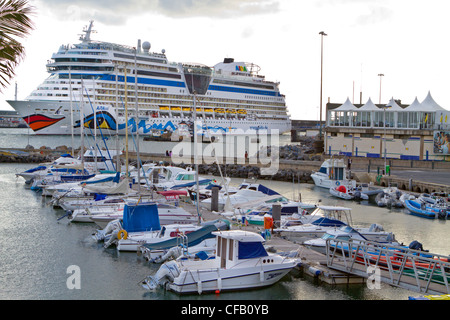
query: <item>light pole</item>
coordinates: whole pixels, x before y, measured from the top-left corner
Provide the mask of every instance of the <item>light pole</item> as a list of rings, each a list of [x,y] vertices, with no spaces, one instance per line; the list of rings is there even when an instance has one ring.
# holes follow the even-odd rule
[[[319,34],[321,35],[321,71],[320,90],[320,108],[319,127],[319,137],[322,138],[322,93],[323,75],[323,36],[327,36],[327,34],[323,31],[322,30]]]
[[[386,142],[387,144],[386,137],[386,109],[391,108],[391,106],[387,105],[383,107],[381,108],[383,108],[384,128],[384,171],[386,175],[387,171],[386,173],[386,168],[387,162],[386,163],[387,154],[387,149]]]
[[[379,104],[381,104],[381,87],[382,77],[385,75],[383,74],[380,73],[380,74],[377,75],[380,77],[380,85],[379,100]]]

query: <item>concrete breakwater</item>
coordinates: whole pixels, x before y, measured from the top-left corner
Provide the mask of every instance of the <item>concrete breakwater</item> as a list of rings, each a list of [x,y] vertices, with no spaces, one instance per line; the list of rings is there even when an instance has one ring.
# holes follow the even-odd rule
[[[54,156],[46,152],[47,153],[37,151],[35,152],[28,152],[17,150],[6,150],[2,149],[0,152],[0,163],[41,163],[53,161]]]
[[[309,171],[304,171],[300,169],[279,169],[274,175],[263,175],[260,168],[256,166],[237,164],[220,164],[220,171],[218,166],[219,165],[213,165],[199,164],[199,174],[207,175],[220,176],[220,172],[225,176],[236,178],[250,178],[268,180],[283,181],[299,183],[312,183],[311,172]],[[193,166],[190,164],[181,164],[176,166],[185,168]],[[319,167],[320,163],[318,163]]]

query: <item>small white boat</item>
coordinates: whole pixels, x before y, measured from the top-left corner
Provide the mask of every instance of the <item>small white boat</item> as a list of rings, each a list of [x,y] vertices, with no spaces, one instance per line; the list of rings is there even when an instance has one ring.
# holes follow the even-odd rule
[[[45,176],[52,173],[52,169],[57,169],[57,168],[61,169],[65,168],[70,169],[70,168],[83,169],[79,166],[81,165],[81,161],[72,157],[70,154],[63,154],[53,162],[49,163],[42,163],[35,167],[20,173],[17,173],[16,176],[19,176],[25,179],[25,184],[30,184],[36,177]]]
[[[81,222],[90,223],[94,222],[103,229],[110,221],[123,218],[123,214],[126,203],[118,203],[109,205],[88,207],[74,210],[68,217],[70,222]],[[161,203],[156,203],[158,212],[159,220],[161,225],[176,224],[189,224],[198,222],[198,217],[191,214],[181,207],[178,207],[173,205]],[[128,201],[129,206],[133,204],[133,201]],[[141,204],[150,204],[147,202],[141,202]],[[152,204],[156,204],[153,201]]]
[[[214,259],[184,259],[180,258],[164,263],[154,276],[148,276],[142,283],[143,287],[153,290],[160,286],[164,286],[168,289],[180,294],[185,293],[197,293],[236,290],[244,290],[269,286],[277,282],[300,263],[300,259],[290,258],[268,253],[263,246],[264,239],[261,235],[251,232],[239,230],[215,231],[217,252]]]
[[[401,208],[405,205],[404,204],[400,199],[397,199],[397,197],[395,193],[387,193],[383,191],[384,192],[380,192],[375,198],[375,201],[379,207],[386,207],[390,208],[394,207]]]
[[[305,222],[300,225],[295,225],[291,226],[287,225],[283,225],[273,230],[273,232],[289,240],[299,243],[314,238],[319,238],[329,230],[334,228],[338,228],[345,225],[352,225],[351,208],[336,206],[319,206],[309,215],[307,215],[309,221]]]
[[[329,189],[332,187],[337,187],[341,185],[350,186],[356,189],[356,180],[348,179],[348,173],[347,168],[343,159],[338,159],[332,158],[324,161],[318,171],[311,174],[311,178],[312,178],[316,186],[325,188]]]
[[[330,194],[331,194],[336,197],[346,200],[358,200],[356,201],[364,200],[368,200],[369,196],[356,188],[349,187],[343,186],[345,185],[341,185],[337,187],[331,187],[329,190]]]
[[[155,237],[151,237],[141,238],[138,245],[137,250],[138,255],[142,255],[146,259],[153,262],[160,263],[169,258],[176,258],[182,254],[187,255],[201,251],[208,251],[212,256],[215,252],[216,241],[213,232],[218,231],[224,231],[229,230],[229,221],[220,219],[190,226],[193,229],[172,229],[171,225],[163,227],[160,234]],[[121,243],[121,239],[118,244],[118,250]],[[169,228],[173,230],[169,234]],[[132,242],[130,245],[134,245]]]
[[[153,184],[156,189],[160,191],[191,187],[192,185],[196,184],[196,172],[190,168],[180,171],[173,177],[163,182]],[[199,184],[207,184],[212,180],[203,177],[199,177]]]
[[[303,243],[306,246],[311,249],[323,254],[326,254],[326,242],[331,240],[331,245],[335,244],[334,238],[336,240],[352,241],[356,244],[359,242],[369,241],[373,241],[379,243],[390,245],[396,245],[400,244],[395,240],[395,237],[392,233],[384,231],[385,230],[375,229],[370,231],[371,239],[368,238],[369,232],[363,235],[360,231],[347,225],[340,228],[328,230],[321,238],[308,240]]]
[[[348,226],[352,226],[351,209],[351,208],[332,206],[319,206],[311,215],[311,222],[295,226],[282,226],[279,228],[274,229],[274,232],[284,238],[297,243],[303,243],[308,240],[320,238],[327,232],[336,230],[342,227]],[[353,226],[356,231],[360,233],[369,240],[374,241],[381,241],[387,237],[388,233],[384,231],[383,227],[377,224],[373,224],[367,228],[368,227],[359,227]]]
[[[172,181],[176,177],[179,172],[185,171],[185,169],[183,168],[171,166],[162,166],[158,165],[151,163],[153,164],[144,164],[142,169],[143,171],[140,175],[140,184],[147,184],[148,181],[151,186],[161,184]],[[137,170],[130,172],[130,178],[134,179],[137,184]]]

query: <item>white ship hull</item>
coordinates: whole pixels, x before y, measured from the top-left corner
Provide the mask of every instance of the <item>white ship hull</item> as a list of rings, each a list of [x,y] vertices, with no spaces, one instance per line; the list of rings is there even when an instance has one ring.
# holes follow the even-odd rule
[[[70,112],[70,102],[13,100],[8,102],[19,114],[36,134],[43,135],[63,135],[80,134],[80,111],[72,106],[73,112],[73,119],[71,119]],[[202,126],[202,132],[205,134],[225,134],[257,132],[266,130],[270,133],[276,133],[281,134],[290,132],[292,122],[284,120],[261,120],[255,121],[251,120],[239,119],[232,120],[228,119],[199,119],[197,120],[198,126]],[[165,131],[174,132],[179,128],[180,124],[186,122],[188,118],[172,117],[157,118],[155,117],[148,117],[146,118],[140,118],[138,126],[140,135],[154,135],[154,131]],[[104,109],[109,108],[111,117],[106,118],[104,113],[98,117],[105,117],[102,121],[97,130],[101,130],[107,134],[115,134],[117,122],[119,127],[117,131],[118,135],[125,135],[125,117],[117,117],[112,107],[99,106],[98,108]],[[85,110],[86,114],[85,118],[85,132],[90,129],[94,131],[94,127],[88,123],[94,114]],[[134,117],[128,120],[129,126],[129,133],[136,133],[136,122]],[[74,124],[72,129],[71,124],[72,120]]]

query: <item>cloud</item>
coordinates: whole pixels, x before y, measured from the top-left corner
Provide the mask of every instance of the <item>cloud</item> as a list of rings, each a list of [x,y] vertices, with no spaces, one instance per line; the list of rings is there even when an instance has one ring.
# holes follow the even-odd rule
[[[44,7],[56,16],[64,20],[71,19],[87,20],[92,19],[105,24],[114,25],[119,25],[124,24],[127,20],[146,13],[153,13],[175,18],[199,17],[222,18],[233,18],[251,15],[256,15],[270,13],[275,13],[279,11],[279,0],[98,0],[94,1],[90,0],[38,0],[39,4]]]
[[[379,6],[368,7],[369,12],[365,14],[362,14],[357,17],[355,21],[356,25],[366,25],[375,24],[387,21],[393,16],[393,11],[385,7]]]

